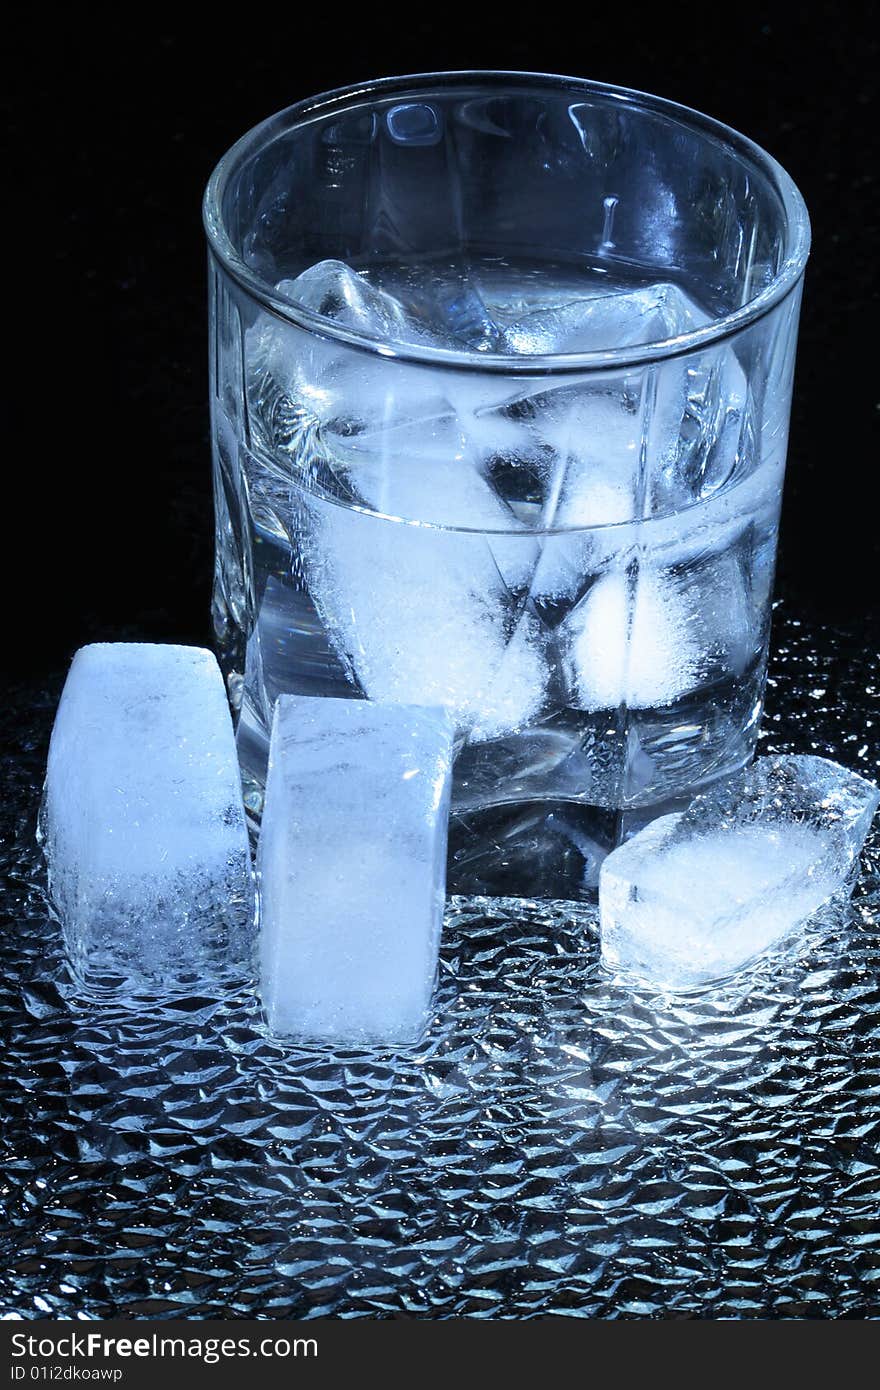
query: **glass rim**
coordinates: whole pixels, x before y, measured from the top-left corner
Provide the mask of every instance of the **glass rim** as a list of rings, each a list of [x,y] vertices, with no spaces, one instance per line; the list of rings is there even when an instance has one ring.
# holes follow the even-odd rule
[[[251,128],[222,155],[207,183],[202,206],[203,223],[211,252],[234,281],[277,318],[319,336],[404,363],[517,376],[577,373],[641,366],[696,351],[733,337],[767,314],[793,291],[803,275],[810,249],[810,221],[804,200],[792,177],[765,149],[733,128],[684,104],[633,89],[583,78],[527,71],[477,69],[390,76],[332,89],[283,108]],[[772,281],[737,309],[684,334],[635,346],[562,354],[508,355],[398,343],[339,325],[297,303],[255,272],[237,251],[225,227],[221,210],[224,188],[245,159],[281,135],[341,111],[348,111],[407,90],[470,85],[504,87],[513,84],[572,91],[660,114],[720,142],[764,173],[780,200],[785,220],[784,258]]]

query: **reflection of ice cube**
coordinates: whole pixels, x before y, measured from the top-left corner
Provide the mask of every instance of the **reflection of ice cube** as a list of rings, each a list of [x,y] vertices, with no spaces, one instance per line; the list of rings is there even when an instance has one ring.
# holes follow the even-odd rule
[[[338,652],[370,700],[448,707],[464,730],[477,727],[477,737],[488,737],[525,725],[540,709],[548,676],[535,624],[527,621],[508,660],[508,643],[522,604],[508,587],[504,576],[527,566],[534,542],[530,536],[491,537],[395,522],[304,497],[303,565],[311,596]]]
[[[789,932],[838,891],[850,875],[880,800],[877,788],[860,777],[824,759],[806,756],[765,758],[730,783],[696,798],[685,813],[662,817],[611,854],[603,864],[599,885],[603,960],[611,966],[678,989],[725,976]]]
[[[675,571],[658,570],[645,560],[628,572],[615,567],[601,574],[561,627],[571,668],[571,681],[577,705],[587,711],[624,706],[635,709],[667,705],[717,674],[740,674],[753,648],[747,587],[735,556],[701,557]]]
[[[444,901],[447,826],[453,727],[444,711],[372,704],[359,700],[282,696],[276,704],[259,852],[261,887],[260,935],[262,996],[273,1032],[336,1042],[415,1042],[425,1022],[436,971]]]
[[[58,710],[49,754],[43,826],[52,892],[76,967],[85,974],[105,972],[148,979],[161,987],[176,973],[244,959],[251,925],[250,859],[232,727],[222,678],[212,653],[199,649],[166,645],[116,643],[85,646],[74,658]]]

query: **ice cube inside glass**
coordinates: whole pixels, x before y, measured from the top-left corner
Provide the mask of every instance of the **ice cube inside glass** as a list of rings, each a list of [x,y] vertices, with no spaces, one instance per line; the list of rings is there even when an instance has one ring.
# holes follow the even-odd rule
[[[261,818],[272,711],[281,694],[446,708],[456,725],[449,888],[575,899],[595,893],[599,847],[613,845],[628,814],[646,815],[742,768],[753,754],[762,705],[774,564],[801,282],[810,237],[804,205],[790,179],[767,154],[725,126],[661,99],[570,79],[494,72],[384,80],[291,107],[255,129],[226,156],[211,179],[204,204],[211,252],[212,403],[217,531],[214,619],[228,683],[238,707],[237,736],[251,818]]]

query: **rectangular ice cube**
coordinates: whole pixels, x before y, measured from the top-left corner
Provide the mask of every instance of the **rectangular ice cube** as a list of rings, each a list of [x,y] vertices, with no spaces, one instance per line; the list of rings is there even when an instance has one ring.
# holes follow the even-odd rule
[[[685,988],[728,975],[804,921],[848,881],[880,800],[876,786],[828,760],[810,755],[764,758],[736,778],[696,798],[685,812],[659,818],[607,857],[600,873],[600,908],[603,961],[609,966],[672,988]]]
[[[276,702],[259,853],[262,998],[272,1032],[333,1043],[406,1043],[417,1039],[424,1025],[435,979],[445,893],[447,823],[454,724],[444,709],[375,704],[359,700],[283,696]]]
[[[73,968],[84,982],[99,985],[123,978],[144,985],[172,988],[174,982],[244,963],[253,942],[253,891],[248,840],[232,726],[223,680],[214,655],[204,649],[171,645],[115,643],[85,646],[73,658],[52,732],[41,824],[52,897],[62,923]]]

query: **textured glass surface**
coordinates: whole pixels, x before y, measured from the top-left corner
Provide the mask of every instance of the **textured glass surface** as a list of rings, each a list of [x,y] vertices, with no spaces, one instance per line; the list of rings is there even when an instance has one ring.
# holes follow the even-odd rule
[[[57,685],[13,691],[1,715],[11,748],[3,810],[3,1131],[6,1216],[0,1252],[0,1306],[7,1316],[450,1315],[524,1317],[552,1312],[578,1316],[863,1317],[880,1312],[880,834],[873,830],[851,909],[834,909],[780,956],[770,956],[726,985],[671,999],[624,988],[598,971],[595,916],[535,902],[518,911],[499,900],[452,905],[448,915],[435,1020],[423,1048],[408,1052],[285,1048],[265,1036],[251,995],[187,999],[143,1010],[77,1002],[60,959],[59,933],[46,914],[33,829]],[[863,635],[814,630],[777,614],[763,751],[820,752],[878,779],[877,673]]]

